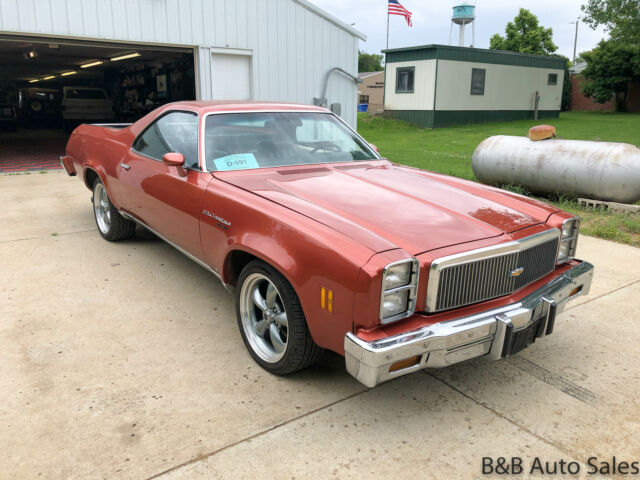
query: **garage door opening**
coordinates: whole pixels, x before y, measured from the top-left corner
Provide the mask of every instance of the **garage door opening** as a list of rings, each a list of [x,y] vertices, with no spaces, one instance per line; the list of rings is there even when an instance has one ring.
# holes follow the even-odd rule
[[[0,172],[12,172],[60,168],[58,158],[64,151],[69,132],[80,123],[131,123],[165,103],[182,100],[192,100],[196,98],[193,49],[183,48],[77,42],[69,40],[0,36],[0,153]]]

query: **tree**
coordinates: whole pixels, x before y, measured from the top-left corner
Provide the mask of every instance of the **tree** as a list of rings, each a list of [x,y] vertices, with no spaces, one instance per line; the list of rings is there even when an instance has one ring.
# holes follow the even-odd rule
[[[367,72],[382,71],[383,67],[381,63],[383,59],[383,56],[378,54],[369,54],[359,50],[358,67],[358,72]]]
[[[614,97],[619,111],[624,110],[628,94],[628,84],[635,80],[640,80],[640,46],[626,45],[616,40],[611,39],[602,41],[591,51],[580,54],[587,63],[587,67],[582,71],[585,80],[582,86],[582,91],[587,97],[591,97],[598,103],[605,103]]]
[[[640,5],[638,0],[588,0],[586,5],[581,6],[584,16],[582,20],[594,29],[602,24],[609,32],[612,39],[617,40],[629,45],[640,46]]]
[[[552,41],[552,28],[545,28],[539,24],[537,17],[527,9],[521,8],[518,13],[513,22],[509,22],[505,29],[505,38],[498,34],[494,34],[490,40],[490,49],[505,50],[532,54],[547,55],[551,54],[557,50],[557,46]]]
[[[569,69],[572,65],[570,61],[567,57],[561,56],[565,61],[563,81],[563,87],[561,101],[561,111],[568,111],[570,107],[571,102],[571,98],[572,88],[571,79]]]

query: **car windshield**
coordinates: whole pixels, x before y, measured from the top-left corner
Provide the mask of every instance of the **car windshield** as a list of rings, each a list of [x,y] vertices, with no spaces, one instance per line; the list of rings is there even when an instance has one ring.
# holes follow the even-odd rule
[[[205,143],[206,166],[209,171],[222,171],[310,164],[342,162],[376,159],[377,155],[366,142],[330,114],[326,113],[291,112],[262,112],[254,113],[212,114],[206,118]]]

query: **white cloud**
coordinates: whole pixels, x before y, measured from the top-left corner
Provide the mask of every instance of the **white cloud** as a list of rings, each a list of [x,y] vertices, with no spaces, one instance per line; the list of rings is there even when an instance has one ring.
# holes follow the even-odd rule
[[[540,24],[553,29],[553,41],[559,48],[557,53],[572,58],[575,29],[575,24],[569,24],[581,15],[580,7],[586,0],[524,0],[517,2],[510,0],[476,1],[475,47],[488,48],[490,37],[495,33],[504,34],[505,25],[517,15],[519,8],[526,8],[538,17]],[[399,0],[407,9],[413,12],[413,27],[409,28],[402,16],[390,16],[390,48],[430,44],[448,44],[451,24],[450,20],[453,6],[462,2],[436,0]],[[378,52],[386,47],[387,4],[385,0],[361,0],[357,1],[331,0],[311,0],[318,6],[331,13],[346,23],[350,24],[356,22],[355,27],[367,35],[368,40],[361,43],[361,49],[369,53]],[[577,53],[592,49],[606,34],[601,28],[595,31],[590,29],[585,23],[579,23]],[[452,44],[457,44],[457,26],[454,26]],[[469,26],[465,37],[470,40],[471,30]]]

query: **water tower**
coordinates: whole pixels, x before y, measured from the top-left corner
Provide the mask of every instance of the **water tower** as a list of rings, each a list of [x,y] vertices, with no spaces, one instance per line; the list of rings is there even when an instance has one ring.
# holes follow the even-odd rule
[[[464,47],[464,34],[466,25],[471,24],[472,28],[472,41],[471,46],[473,47],[475,43],[475,26],[474,22],[475,18],[475,5],[462,4],[453,7],[453,12],[450,36],[451,41],[451,32],[453,28],[453,24],[459,25],[459,46]]]

